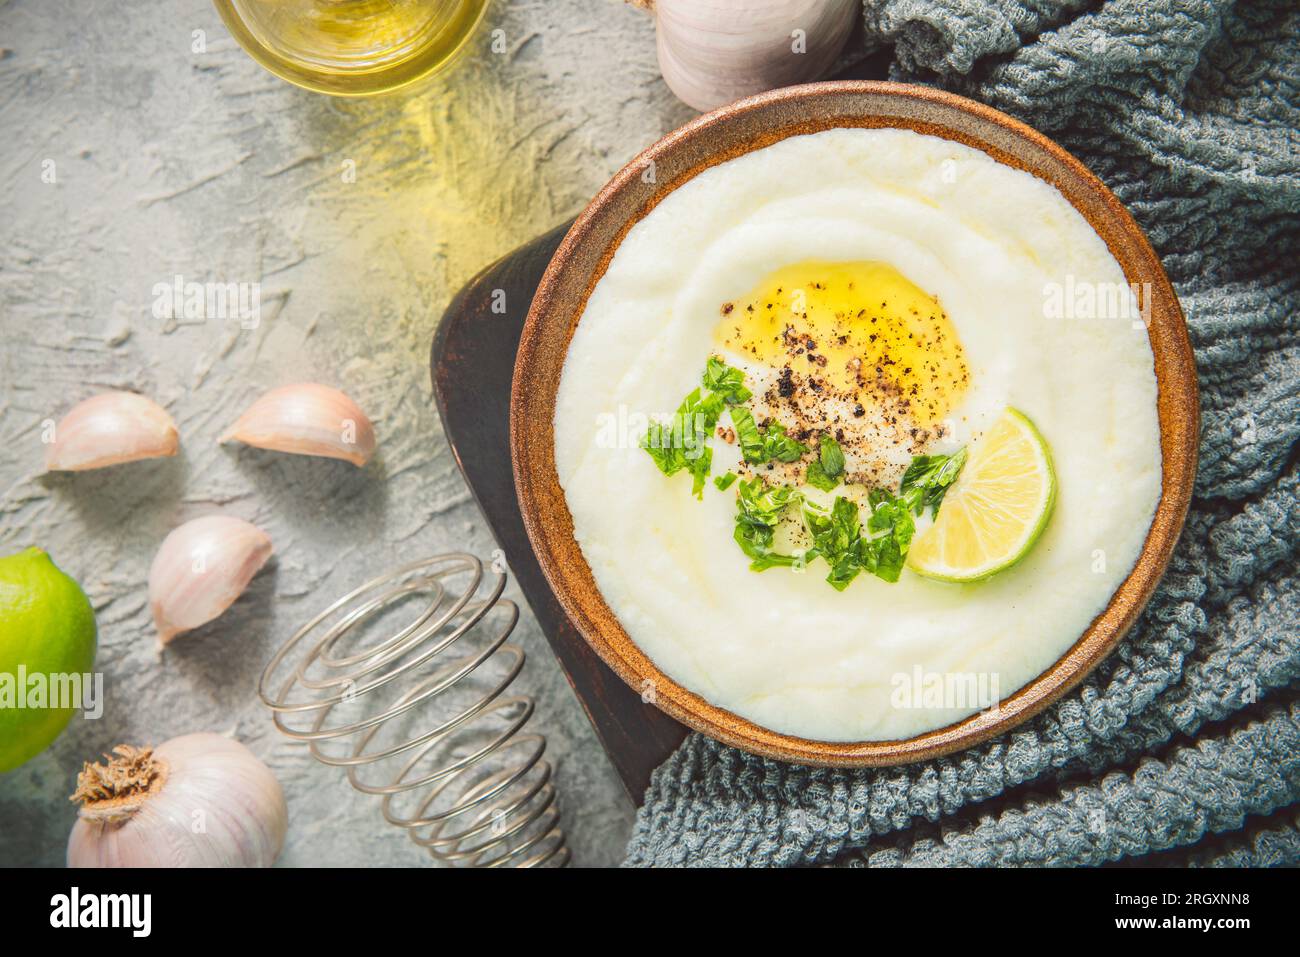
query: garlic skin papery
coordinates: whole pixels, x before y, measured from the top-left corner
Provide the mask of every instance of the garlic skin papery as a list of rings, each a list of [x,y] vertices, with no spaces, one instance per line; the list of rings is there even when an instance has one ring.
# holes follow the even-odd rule
[[[94,396],[74,406],[54,427],[53,438],[46,451],[46,468],[50,471],[84,471],[144,459],[177,455],[179,443],[178,430],[172,417],[160,406],[144,396],[124,391],[113,391]]]
[[[375,435],[371,422],[353,400],[337,389],[314,383],[302,383],[272,389],[255,401],[220,439],[222,443],[233,440],[261,448],[290,453],[330,457],[348,461],[359,467],[364,466],[375,450]]]
[[[194,733],[171,739],[155,749],[118,746],[104,764],[85,764],[72,799],[83,804],[67,844],[68,867],[270,867],[281,853],[289,819],[282,788],[272,772],[245,745],[213,733]]]
[[[673,92],[688,105],[704,112],[756,93],[822,78],[841,52],[862,10],[861,0],[631,0],[655,15],[658,59],[662,75]]]
[[[197,518],[176,528],[167,536],[154,559],[149,574],[149,601],[161,643],[166,645],[178,634],[198,627],[220,616],[241,594],[272,554],[272,542],[265,532],[245,520],[227,516],[215,515]]]

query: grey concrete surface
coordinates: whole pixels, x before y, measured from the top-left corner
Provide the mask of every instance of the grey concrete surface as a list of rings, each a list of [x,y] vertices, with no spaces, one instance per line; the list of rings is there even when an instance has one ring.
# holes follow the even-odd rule
[[[416,92],[344,102],[299,90],[262,71],[231,39],[207,0],[9,0],[0,12],[0,555],[38,544],[84,586],[97,611],[107,704],[100,721],[76,719],[49,751],[0,779],[0,865],[59,865],[75,812],[67,798],[81,764],[119,742],[154,743],[195,729],[233,733],[271,765],[286,789],[291,821],[282,865],[423,865],[429,858],[379,818],[378,805],[276,733],[253,688],[264,662],[298,624],[340,593],[396,560],[456,547],[488,555],[494,546],[452,459],[432,404],[426,362],[435,322],[457,288],[487,262],[572,214],[634,153],[694,114],[676,101],[657,75],[650,19],[614,0],[496,0],[468,58]],[[250,519],[271,533],[278,556],[229,613],[158,654],[146,599],[147,568],[166,531],[188,518],[214,511]],[[521,683],[539,699],[538,722],[551,739],[569,837],[579,865],[618,862],[633,813],[535,623],[526,612],[518,633],[531,658]],[[265,388],[302,379],[324,381],[348,391],[376,422],[380,454],[362,471],[340,462],[216,445],[218,434]],[[168,407],[182,431],[181,456],[81,474],[42,475],[42,425],[96,391],[136,389]],[[179,275],[189,282],[261,283],[261,321],[251,330],[235,318],[155,319],[155,285]],[[504,30],[507,50],[493,54],[487,30]]]

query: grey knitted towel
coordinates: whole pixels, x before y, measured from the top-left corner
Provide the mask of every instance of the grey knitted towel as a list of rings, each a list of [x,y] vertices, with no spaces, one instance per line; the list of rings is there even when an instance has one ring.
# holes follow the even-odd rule
[[[1300,863],[1300,609],[1300,481],[1295,453],[1300,413],[1300,4],[1282,0],[866,0],[869,42],[894,45],[893,78],[933,83],[993,105],[1046,132],[1079,157],[1114,190],[1145,229],[1167,268],[1187,315],[1202,388],[1203,436],[1196,498],[1169,573],[1132,634],[1081,688],[1033,722],[993,742],[943,759],[902,768],[854,772],[804,768],[756,758],[693,735],[654,776],[628,850],[628,864],[1087,865],[1150,856],[1139,863],[1188,866]]]

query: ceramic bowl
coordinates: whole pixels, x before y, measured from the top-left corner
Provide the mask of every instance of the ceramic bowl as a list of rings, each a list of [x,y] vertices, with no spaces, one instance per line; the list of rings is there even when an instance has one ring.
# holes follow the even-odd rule
[[[1114,648],[1134,622],[1162,576],[1183,524],[1193,487],[1199,429],[1197,384],[1193,356],[1179,303],[1149,242],[1117,198],[1073,156],[1037,131],[987,106],[930,88],[882,82],[850,81],[795,86],[747,99],[700,117],[663,138],[622,169],[581,213],[557,251],[538,288],[522,334],[513,380],[510,431],[516,486],[524,522],[543,571],[564,609],[597,654],[632,688],[654,687],[656,706],[693,729],[750,752],[801,763],[834,766],[880,766],[932,758],[976,744],[1028,720],[1073,688]],[[778,733],[715,706],[671,680],[632,641],[603,598],[578,543],[555,467],[553,425],[557,391],[569,342],[589,296],[627,231],[675,188],[711,166],[788,137],[837,127],[899,127],[960,142],[1054,185],[1102,237],[1130,282],[1150,291],[1150,337],[1157,375],[1163,487],[1155,517],[1135,566],[1094,621],[1059,660],[993,710],[903,741],[824,742]]]

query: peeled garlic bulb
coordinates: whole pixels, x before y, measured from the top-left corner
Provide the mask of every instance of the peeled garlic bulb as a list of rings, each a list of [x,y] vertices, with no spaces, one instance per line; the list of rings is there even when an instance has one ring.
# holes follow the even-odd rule
[[[74,406],[54,428],[53,440],[47,448],[46,465],[48,470],[82,471],[148,458],[174,456],[178,449],[178,432],[172,417],[153,401],[135,393],[114,391],[92,397]]]
[[[83,803],[67,844],[67,865],[74,867],[270,867],[280,853],[287,828],[287,809],[281,787],[271,770],[243,745],[214,733],[196,733],[174,738],[155,749],[118,746],[104,764],[85,764],[72,799]]]
[[[166,645],[177,635],[217,618],[235,601],[272,554],[272,541],[261,529],[238,518],[217,515],[198,518],[179,526],[167,536],[154,559],[149,576],[149,600],[161,642]]]
[[[710,110],[754,93],[822,78],[842,50],[861,11],[861,0],[632,0],[637,5],[652,11],[656,18],[657,51],[661,72],[669,87],[682,101],[699,110]]]
[[[285,452],[343,459],[359,467],[366,463],[375,450],[375,436],[371,422],[349,397],[337,389],[315,383],[304,383],[272,389],[254,402],[220,441],[237,440],[256,447]]]

